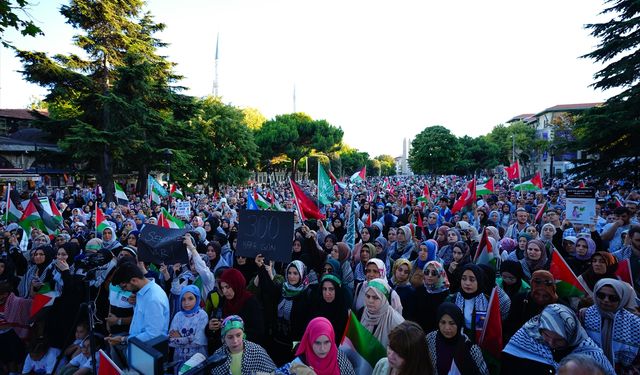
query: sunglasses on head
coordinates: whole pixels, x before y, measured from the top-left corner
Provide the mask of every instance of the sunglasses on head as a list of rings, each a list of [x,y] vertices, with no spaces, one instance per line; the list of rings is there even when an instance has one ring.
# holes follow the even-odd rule
[[[620,301],[620,297],[614,294],[608,294],[600,292],[597,292],[596,295],[598,299],[603,300],[607,299],[611,302],[618,302]]]

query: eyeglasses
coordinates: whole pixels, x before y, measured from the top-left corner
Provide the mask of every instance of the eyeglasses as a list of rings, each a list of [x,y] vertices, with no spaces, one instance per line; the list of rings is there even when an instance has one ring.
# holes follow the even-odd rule
[[[611,302],[618,302],[620,301],[620,297],[614,294],[608,294],[600,292],[597,292],[596,294],[597,298],[604,301],[606,299],[607,299]]]
[[[439,275],[439,273],[437,271],[433,270],[431,271],[427,271],[425,272],[425,276],[432,276],[434,277]]]
[[[554,285],[554,282],[551,280],[536,279],[538,278],[534,279],[532,279],[532,283],[536,284],[537,285],[544,285],[549,286]]]

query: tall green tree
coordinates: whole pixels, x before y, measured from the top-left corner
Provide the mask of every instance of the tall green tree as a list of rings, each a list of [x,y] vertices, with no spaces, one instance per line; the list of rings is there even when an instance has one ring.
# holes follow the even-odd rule
[[[640,133],[640,7],[637,0],[607,0],[608,7],[601,13],[612,17],[608,22],[587,25],[592,35],[600,40],[595,50],[582,57],[593,59],[597,63],[608,64],[594,75],[595,82],[592,86],[597,89],[604,90],[615,88],[622,89],[621,93],[610,98],[603,106],[593,108],[577,119],[574,129],[578,149],[584,150],[589,154],[589,158],[576,161],[576,166],[571,172],[583,177],[593,177],[603,180],[610,178],[625,178],[639,182],[640,158],[640,142],[638,138]]]
[[[70,25],[79,32],[74,38],[74,44],[84,51],[87,59],[74,54],[49,56],[41,52],[18,51],[18,57],[24,62],[23,76],[29,81],[50,89],[46,98],[55,120],[50,126],[50,131],[61,135],[60,147],[72,154],[73,160],[85,162],[90,169],[98,171],[98,181],[109,195],[113,192],[113,172],[116,164],[132,156],[126,140],[133,138],[134,143],[148,141],[137,132],[141,127],[147,130],[143,135],[160,134],[163,121],[158,118],[159,114],[170,109],[169,101],[158,95],[132,103],[125,103],[132,97],[121,94],[127,91],[132,95],[142,90],[139,79],[135,83],[124,81],[136,77],[125,73],[124,67],[134,68],[146,62],[162,82],[149,82],[150,87],[167,85],[175,77],[169,72],[172,65],[156,54],[156,49],[163,45],[153,34],[164,29],[164,25],[155,23],[149,14],[142,14],[143,1],[139,0],[72,0],[69,5],[61,6],[61,13]],[[133,114],[135,118],[130,118],[124,113]]]
[[[192,173],[196,173],[195,178],[207,181],[210,186],[217,189],[220,184],[237,184],[245,182],[259,161],[259,155],[252,131],[247,126],[244,121],[244,114],[240,109],[230,105],[222,103],[218,97],[208,97],[199,101],[196,116],[190,121],[192,134],[200,134],[197,144],[190,152],[195,156],[193,160]]]
[[[461,153],[461,149],[457,137],[451,133],[448,129],[439,125],[426,128],[416,136],[412,142],[412,146],[409,153],[409,164],[413,172],[417,174],[424,174],[433,173],[444,174],[451,173],[455,170],[457,161]]]
[[[263,166],[275,157],[286,156],[291,162],[291,175],[295,178],[299,161],[303,158],[309,156],[313,153],[326,154],[336,150],[339,146],[343,136],[343,130],[330,124],[325,120],[314,120],[305,113],[291,113],[277,116],[273,119],[265,122],[255,133],[256,142],[261,152],[261,159]]]
[[[28,14],[29,2],[28,0],[4,0],[0,2],[0,43],[6,47],[11,47],[11,43],[5,39],[4,34],[7,28],[11,28],[19,31],[24,36],[32,36],[43,35],[42,31],[34,22]]]
[[[521,121],[517,121],[507,125],[501,124],[494,127],[491,132],[486,135],[486,140],[498,146],[499,150],[499,155],[498,159],[499,163],[506,165],[513,162],[513,144],[515,139],[516,158],[518,158],[522,164],[527,164],[530,160],[533,152],[539,149],[535,134],[535,129]]]
[[[492,169],[496,167],[499,163],[500,155],[500,149],[498,145],[488,140],[486,136],[482,136],[475,138],[465,136],[458,139],[461,147],[461,154],[456,165],[456,173],[467,175],[473,174],[477,171]]]
[[[388,176],[395,175],[396,173],[395,164],[395,160],[392,156],[384,154],[382,155],[377,156],[374,158],[380,162],[381,174],[383,176]]]

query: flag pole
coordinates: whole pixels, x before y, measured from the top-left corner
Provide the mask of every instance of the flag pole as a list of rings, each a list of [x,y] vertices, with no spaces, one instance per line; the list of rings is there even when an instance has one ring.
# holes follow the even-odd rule
[[[8,219],[10,204],[11,206],[10,197],[11,185],[12,184],[8,183],[7,190],[7,195],[5,211],[5,219],[4,221],[5,225],[8,225]]]
[[[290,177],[289,176],[290,185],[293,195],[294,195],[295,205],[298,212],[300,221],[302,224],[303,220],[304,222],[301,210],[299,206],[298,200],[296,195],[295,190],[293,187],[293,179]]]

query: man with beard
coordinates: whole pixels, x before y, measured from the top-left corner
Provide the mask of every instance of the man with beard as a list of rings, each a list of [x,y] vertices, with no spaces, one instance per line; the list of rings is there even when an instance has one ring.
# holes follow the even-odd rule
[[[546,306],[555,303],[569,304],[558,300],[559,298],[556,292],[556,284],[553,276],[549,271],[543,270],[538,270],[533,273],[531,279],[531,291],[524,293],[520,293],[514,296],[511,301],[511,307],[508,315],[503,324],[503,337],[505,342],[531,318],[541,313]]]

